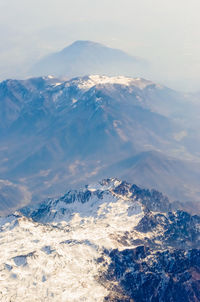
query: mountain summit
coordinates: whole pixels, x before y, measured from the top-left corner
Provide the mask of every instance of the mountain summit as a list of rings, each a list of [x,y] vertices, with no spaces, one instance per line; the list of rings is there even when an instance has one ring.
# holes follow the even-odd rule
[[[108,47],[102,44],[90,41],[77,41],[60,51],[49,55],[45,57],[35,64],[30,72],[31,76],[36,76],[52,74],[56,76],[65,76],[72,77],[79,76],[96,73],[100,74],[113,75],[117,75],[121,74],[134,76],[141,75],[145,64],[143,60],[136,57],[130,55],[121,50]]]

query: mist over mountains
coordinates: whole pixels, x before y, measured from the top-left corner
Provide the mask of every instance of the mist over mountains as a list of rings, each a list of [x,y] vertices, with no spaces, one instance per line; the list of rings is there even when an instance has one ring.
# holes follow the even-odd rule
[[[105,46],[102,44],[91,41],[77,41],[58,52],[54,53],[47,56],[38,61],[31,69],[29,72],[29,76],[43,76],[52,75],[60,77],[62,76],[70,78],[78,76],[83,76],[92,74],[107,75],[118,75],[141,76],[145,70],[148,70],[148,63],[141,58],[135,57],[128,54],[118,49],[116,49]]]
[[[142,1],[42,0],[20,0],[16,1],[0,1],[0,245],[0,302],[200,302],[200,87],[200,52],[199,19],[200,1]]]

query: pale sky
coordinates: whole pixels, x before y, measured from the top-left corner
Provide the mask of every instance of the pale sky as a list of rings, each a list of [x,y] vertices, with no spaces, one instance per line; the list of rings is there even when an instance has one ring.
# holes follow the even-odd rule
[[[0,35],[1,39],[0,50],[0,79],[11,77],[16,77],[32,64],[38,58],[51,52],[60,50],[76,40],[91,40],[124,50],[131,54],[148,60],[152,68],[152,73],[149,78],[180,90],[200,90],[200,4],[199,0],[91,0],[0,0]]]

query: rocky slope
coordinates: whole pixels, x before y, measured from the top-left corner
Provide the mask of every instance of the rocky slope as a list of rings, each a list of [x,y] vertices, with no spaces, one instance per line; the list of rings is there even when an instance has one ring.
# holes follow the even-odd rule
[[[137,186],[115,179],[106,179],[97,184],[89,185],[79,191],[70,191],[58,199],[50,199],[32,207],[25,207],[11,215],[0,218],[1,249],[0,254],[1,263],[0,270],[0,293],[1,301],[10,301],[17,302],[22,300],[27,302],[40,301],[113,301],[117,302],[134,301],[139,302],[147,301],[170,302],[185,301],[200,301],[200,256],[199,243],[200,217],[178,210],[173,210],[174,207],[165,196],[154,190],[142,189]]]

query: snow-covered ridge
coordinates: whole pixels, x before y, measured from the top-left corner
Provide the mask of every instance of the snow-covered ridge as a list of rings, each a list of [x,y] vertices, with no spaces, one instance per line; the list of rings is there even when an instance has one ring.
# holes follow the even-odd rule
[[[43,76],[42,78],[43,80],[48,82],[49,86],[50,87],[55,88],[59,86],[64,87],[69,87],[76,86],[79,90],[84,92],[89,90],[92,88],[97,86],[104,87],[104,86],[112,88],[116,85],[119,85],[123,87],[138,88],[136,89],[142,90],[148,87],[153,87],[157,89],[161,89],[165,88],[163,86],[146,79],[142,78],[134,78],[123,76],[109,76],[99,75],[95,74],[97,75],[92,75],[82,76],[74,78],[69,79],[61,78],[54,77],[53,75]]]
[[[96,75],[88,75],[90,76],[78,78],[74,81],[77,81],[77,86],[81,89],[83,89],[87,90],[95,86],[100,85],[114,85],[116,84],[126,86],[134,86],[140,89],[143,89],[151,85],[155,85],[153,82],[140,78],[133,78],[122,76],[118,76],[112,77]],[[156,85],[156,87],[159,88],[162,86]],[[74,79],[70,80],[73,81],[73,80]],[[69,80],[68,84],[70,82]]]
[[[64,195],[57,199],[50,199],[37,205],[25,207],[20,210],[21,213],[27,217],[41,223],[58,223],[63,221],[70,222],[74,220],[74,217],[79,217],[80,220],[85,221],[89,219],[97,220],[102,219],[107,219],[107,217],[119,207],[119,203],[121,204],[119,214],[115,214],[121,216],[123,214],[128,217],[136,214],[142,214],[144,210],[147,206],[149,210],[165,212],[170,209],[170,205],[168,199],[156,191],[146,191],[134,185],[129,184],[116,178],[109,178],[93,184],[87,185],[82,189],[69,191]],[[143,197],[144,201],[140,201]]]
[[[97,219],[105,217],[109,214],[111,209],[118,207],[118,203],[121,202],[125,205],[121,207],[121,212],[129,210],[125,203],[128,199],[129,194],[125,194],[125,196],[121,196],[120,194],[114,192],[115,189],[122,184],[122,181],[114,178],[110,179],[105,179],[100,182],[85,186],[85,188],[79,190],[69,191],[64,195],[58,199],[49,200],[37,205],[30,207],[26,207],[20,210],[22,214],[33,219],[35,221],[46,223],[57,223],[63,221],[69,222],[73,221],[74,217],[79,217],[84,220],[91,219]]]
[[[163,86],[146,79],[142,78],[135,78],[124,76],[107,76],[95,74],[91,74],[91,75],[82,76],[68,79],[55,77],[56,76],[51,75],[40,77],[45,81],[49,81],[49,84],[55,87],[60,85],[63,84],[67,87],[71,86],[72,85],[76,85],[79,89],[88,90],[93,87],[95,86],[102,85],[113,85],[132,86],[137,87],[137,88],[142,90],[149,86],[154,86],[158,89],[162,89],[164,87]],[[32,80],[28,78],[27,78],[26,80]],[[32,79],[36,79],[38,78],[34,78]]]

